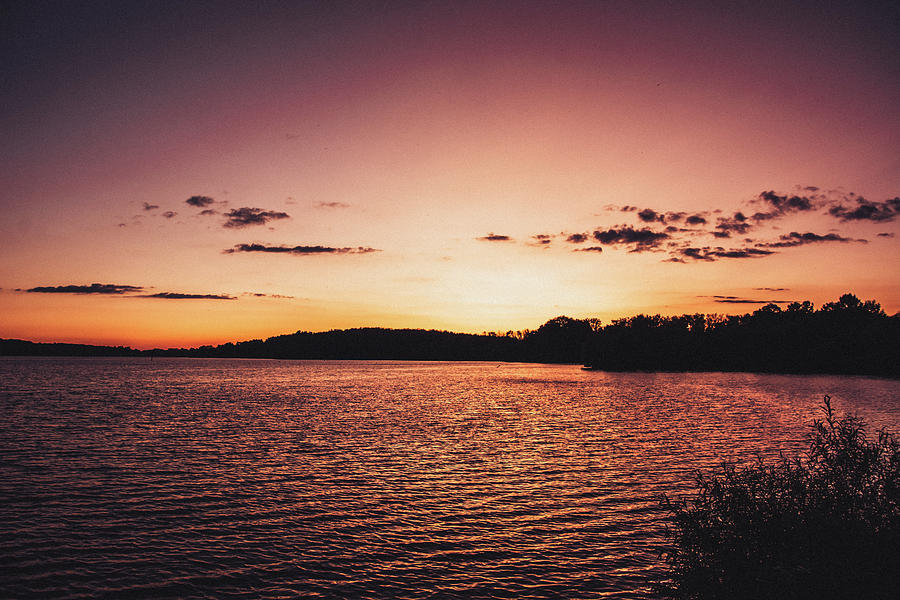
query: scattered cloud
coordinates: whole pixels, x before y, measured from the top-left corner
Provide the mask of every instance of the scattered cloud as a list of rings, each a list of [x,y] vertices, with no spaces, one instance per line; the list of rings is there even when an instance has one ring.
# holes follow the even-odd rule
[[[705,225],[708,221],[702,216],[695,214],[696,215],[691,215],[686,218],[685,221],[688,225]]]
[[[637,215],[640,221],[647,223],[660,222],[664,222],[664,216],[649,208],[647,208],[638,212]]]
[[[792,232],[785,235],[781,235],[778,242],[758,243],[756,247],[775,248],[781,248],[792,247],[814,243],[829,242],[838,242],[842,243],[853,242],[867,243],[868,240],[847,238],[834,233],[822,235],[809,232],[801,234],[797,232]]]
[[[780,195],[773,191],[763,191],[754,199],[753,203],[765,205],[769,210],[755,213],[751,218],[755,221],[764,221],[782,217],[792,213],[803,212],[807,212],[817,209],[819,197],[805,196],[790,194]]]
[[[40,286],[24,290],[27,292],[36,293],[55,293],[78,294],[95,294],[118,295],[143,291],[143,287],[130,285],[93,283],[88,285]]]
[[[774,254],[773,251],[756,248],[727,249],[720,247],[688,247],[677,250],[677,254],[670,259],[670,262],[684,262],[684,259],[689,259],[697,261],[714,261],[719,259],[728,258],[740,259],[743,258],[758,258]]]
[[[900,213],[900,197],[895,197],[882,202],[875,202],[869,201],[862,197],[858,196],[849,200],[855,201],[855,206],[846,206],[841,203],[831,207],[828,212],[843,222],[852,221],[862,221],[885,222],[893,221]]]
[[[274,220],[289,218],[288,214],[283,212],[269,211],[257,208],[245,207],[237,209],[233,209],[225,213],[226,221],[223,227],[230,228],[241,228],[254,225],[262,225]]]
[[[697,296],[701,298],[709,298],[718,303],[735,304],[771,304],[769,303],[780,304],[787,303],[790,301],[780,300],[769,300],[751,299],[733,296],[714,295],[712,296]]]
[[[170,299],[202,299],[225,300],[232,300],[236,299],[235,297],[222,294],[193,294],[169,292],[160,292],[141,296],[139,297],[147,298]]]
[[[282,254],[307,255],[336,254],[364,254],[376,252],[380,252],[382,250],[369,247],[333,247],[317,245],[311,246],[267,246],[255,243],[253,244],[239,244],[230,249],[222,251],[227,254],[246,252],[277,253]]]
[[[668,252],[667,262],[713,261],[724,259],[759,258],[775,254],[777,250],[812,244],[835,243],[868,243],[866,239],[849,237],[837,230],[824,234],[792,231],[786,234],[779,232],[778,221],[792,217],[817,213],[829,215],[843,221],[884,223],[896,220],[900,212],[900,196],[874,203],[854,193],[845,193],[839,190],[823,190],[816,186],[795,186],[790,193],[780,193],[773,190],[761,191],[749,203],[753,210],[728,211],[719,209],[693,212],[660,210],[632,205],[607,204],[602,209],[607,213],[635,213],[635,224],[596,227],[591,233],[560,233],[561,238],[571,244],[582,244],[592,240],[600,243],[593,248],[583,248],[578,251],[599,251],[602,246],[622,246],[632,253],[649,251]],[[511,237],[492,234],[477,239],[488,241],[511,241]],[[732,239],[729,243],[741,245],[729,248],[713,244]],[[874,235],[885,238],[894,238],[895,232],[882,232]],[[762,232],[769,233],[766,240]],[[540,236],[531,236],[536,241]]]
[[[215,200],[211,197],[199,195],[194,195],[196,196],[192,196],[185,201],[188,205],[199,208],[206,208],[215,203]]]
[[[648,208],[638,210],[637,207],[627,206],[621,209],[622,212],[632,212],[637,211],[637,215],[639,220],[644,223],[669,223],[682,221],[688,214],[682,211],[673,211],[663,212]],[[688,223],[692,224],[705,223],[705,219],[700,215],[696,215],[689,217]]]
[[[573,249],[574,252],[590,252],[601,253],[604,249],[600,246],[592,246],[588,247],[580,248]]]
[[[736,233],[742,235],[746,234],[752,227],[747,221],[742,213],[736,213],[731,217],[721,217],[717,218],[716,231],[712,232],[714,236],[720,238],[725,238],[730,237],[732,233]]]
[[[512,240],[511,236],[496,234],[492,232],[487,235],[475,239],[482,241],[499,242],[513,241]]]
[[[165,211],[167,212],[163,212],[161,216],[162,216],[168,219],[174,218],[177,214],[176,212],[172,211]]]
[[[202,210],[199,214],[201,216],[210,216],[219,214],[217,210],[211,209],[204,209],[206,210]]]
[[[246,292],[241,295],[260,298],[264,297],[276,299],[294,299],[294,296],[278,294],[272,294],[253,292]]]
[[[764,287],[756,287],[758,288],[753,288],[755,292],[756,291],[769,291],[776,292],[785,291],[789,291],[789,288]]]
[[[345,208],[349,208],[351,205],[343,202],[333,201],[331,202],[319,202],[315,205],[317,208],[336,209]]]
[[[604,245],[625,245],[630,246],[629,252],[641,252],[654,249],[660,245],[664,240],[669,239],[669,234],[662,232],[655,232],[647,228],[637,229],[627,226],[621,226],[618,228],[613,228],[605,230],[595,230],[593,233],[593,238],[600,243]]]
[[[566,241],[570,243],[576,244],[580,244],[586,242],[589,238],[588,234],[578,233],[574,233],[567,236]]]
[[[549,234],[537,234],[532,236],[531,235],[531,240],[530,245],[542,246],[545,247],[551,244],[553,236]]]
[[[146,211],[150,211],[158,209],[159,207],[158,205],[147,203],[149,202],[143,202],[143,210]]]

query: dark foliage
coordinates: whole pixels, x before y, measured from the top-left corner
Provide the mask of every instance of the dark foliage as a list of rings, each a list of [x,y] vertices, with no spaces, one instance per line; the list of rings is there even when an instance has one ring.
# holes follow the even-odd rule
[[[859,374],[889,376],[900,376],[900,316],[888,317],[876,301],[862,302],[853,294],[846,294],[835,302],[827,303],[817,312],[810,302],[793,303],[783,310],[775,304],[769,304],[750,314],[723,317],[716,315],[688,315],[669,317],[640,315],[615,321],[602,329],[592,341],[588,366],[604,370],[690,371],[744,371],[761,372]]]
[[[131,348],[119,346],[115,347],[78,344],[56,343],[37,343],[15,339],[0,339],[0,356],[128,356],[136,356],[142,353]]]
[[[801,599],[896,598],[900,585],[900,442],[882,430],[873,442],[867,438],[864,423],[854,416],[836,417],[826,395],[823,420],[814,422],[804,460],[782,458],[779,463],[745,466],[725,465],[713,475],[697,474],[697,495],[686,501],[663,500],[670,514],[669,538],[672,545],[666,555],[669,576],[658,585],[663,597],[677,599],[731,599],[770,598]]]

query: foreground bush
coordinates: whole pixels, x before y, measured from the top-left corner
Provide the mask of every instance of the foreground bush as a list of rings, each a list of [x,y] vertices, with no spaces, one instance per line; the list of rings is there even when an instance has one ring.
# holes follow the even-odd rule
[[[881,431],[873,442],[866,437],[865,424],[854,416],[836,417],[826,395],[824,405],[825,420],[813,422],[809,448],[803,460],[782,459],[773,465],[760,462],[751,466],[724,465],[718,473],[696,476],[698,490],[694,498],[675,502],[666,497],[663,504],[670,511],[669,548],[666,557],[669,573],[658,589],[665,598],[737,599],[742,598],[900,598],[900,443],[891,435]]]

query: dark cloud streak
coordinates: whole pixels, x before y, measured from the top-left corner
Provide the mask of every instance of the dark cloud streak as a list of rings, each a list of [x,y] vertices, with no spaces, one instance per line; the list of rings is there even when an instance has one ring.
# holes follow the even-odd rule
[[[644,228],[637,230],[631,227],[623,226],[617,229],[615,228],[604,230],[595,230],[592,237],[598,242],[604,245],[625,245],[630,246],[630,252],[641,252],[651,250],[657,248],[662,242],[670,237],[667,233],[653,231],[648,228]]]
[[[285,254],[302,255],[352,254],[365,254],[369,253],[380,252],[381,250],[369,247],[333,247],[317,245],[311,246],[268,246],[253,243],[255,244],[239,244],[230,249],[222,251],[227,254],[240,253],[252,253],[250,252]]]
[[[774,254],[773,251],[756,248],[727,249],[720,247],[711,248],[707,247],[700,248],[696,247],[681,248],[678,252],[681,257],[699,261],[707,261],[709,262],[724,258],[740,259],[747,258],[758,258]],[[684,262],[677,257],[673,257],[672,262]]]
[[[755,244],[757,247],[768,248],[781,248],[794,247],[813,243],[832,242],[846,243],[850,242],[867,243],[865,239],[855,239],[844,237],[834,233],[822,235],[809,232],[801,234],[797,232],[792,232],[788,234],[780,236],[780,241],[776,242],[762,243]]]
[[[235,297],[222,294],[193,294],[169,292],[162,292],[158,293],[138,296],[144,298],[169,299],[177,300],[184,299],[201,299],[224,300],[232,300],[236,299]]]
[[[242,207],[238,209],[233,209],[225,213],[226,221],[223,227],[230,228],[241,228],[256,225],[263,225],[272,220],[291,218],[286,212],[267,211],[259,208]]]
[[[862,197],[855,197],[856,207],[847,207],[842,204],[832,206],[828,211],[830,215],[837,218],[843,222],[853,221],[891,222],[900,214],[900,197],[895,197],[882,202],[875,202],[869,201]]]
[[[714,296],[707,296],[717,303],[736,304],[784,304],[789,303],[789,301],[783,300],[767,300],[751,299],[732,296],[712,295]],[[699,297],[704,298],[704,295]]]
[[[119,295],[144,291],[143,287],[130,285],[93,283],[89,285],[38,286],[24,291],[34,293],[54,293],[77,294],[83,295],[88,294]]]

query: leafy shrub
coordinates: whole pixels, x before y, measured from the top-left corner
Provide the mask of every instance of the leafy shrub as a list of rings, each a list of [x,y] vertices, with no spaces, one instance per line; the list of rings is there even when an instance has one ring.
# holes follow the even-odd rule
[[[900,598],[900,443],[890,434],[880,431],[873,442],[867,438],[865,424],[855,416],[835,417],[828,395],[824,400],[824,420],[816,420],[809,435],[809,448],[802,460],[784,458],[772,465],[760,460],[749,466],[723,465],[718,473],[696,475],[697,495],[685,501],[662,500],[669,513],[669,548],[665,556],[669,573],[657,586],[663,598],[694,599],[787,598]]]

